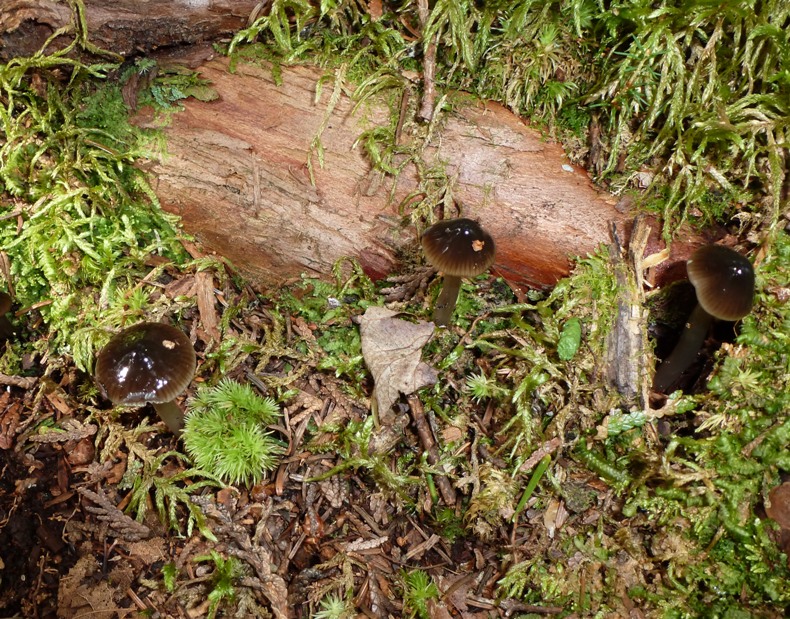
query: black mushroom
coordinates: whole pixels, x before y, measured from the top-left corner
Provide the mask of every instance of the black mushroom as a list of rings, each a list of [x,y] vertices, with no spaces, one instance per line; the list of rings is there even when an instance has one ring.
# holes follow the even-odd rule
[[[162,323],[144,322],[125,329],[113,337],[100,352],[96,361],[95,374],[96,381],[104,396],[116,405],[129,406],[143,406],[148,403],[152,404],[160,417],[175,436],[180,436],[184,416],[183,412],[174,401],[187,387],[193,378],[196,367],[196,355],[189,338],[179,329]]]
[[[653,391],[665,393],[676,383],[686,369],[693,364],[714,319],[726,321],[738,321],[749,313],[753,304],[755,280],[754,271],[748,259],[732,249],[719,245],[706,245],[695,251],[686,264],[689,280],[696,290],[697,304],[687,322],[675,348],[659,367],[653,380]]]
[[[495,244],[491,236],[475,221],[464,218],[441,221],[427,228],[422,235],[421,244],[427,261],[444,274],[443,287],[434,307],[433,320],[437,326],[445,326],[451,321],[460,288],[462,278],[467,277],[471,278],[483,273],[493,264],[495,257]]]

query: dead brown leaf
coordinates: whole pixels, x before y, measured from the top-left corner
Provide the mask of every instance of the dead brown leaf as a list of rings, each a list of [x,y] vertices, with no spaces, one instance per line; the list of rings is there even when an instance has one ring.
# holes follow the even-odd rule
[[[564,502],[556,499],[551,499],[548,504],[544,512],[543,517],[544,526],[546,527],[549,537],[553,539],[557,530],[562,527],[562,526],[567,519],[568,513],[564,506]]]
[[[106,582],[101,582],[101,570],[97,560],[90,554],[83,555],[68,574],[60,580],[59,593],[58,618],[69,619],[88,616],[99,619],[111,619],[116,616],[116,601],[113,596],[119,592],[115,590]]]
[[[171,299],[174,299],[180,296],[187,297],[191,297],[196,295],[196,284],[194,275],[186,275],[174,280],[165,286],[164,291],[166,296]]]
[[[374,378],[373,409],[379,416],[380,421],[385,422],[391,408],[401,393],[408,395],[421,388],[436,382],[437,376],[436,370],[421,361],[422,348],[431,338],[434,328],[432,323],[413,323],[395,317],[399,313],[383,307],[369,307],[360,319],[360,328],[363,357]]]
[[[383,13],[383,7],[382,0],[369,0],[368,5],[368,11],[372,22],[378,21],[382,17]]]
[[[784,529],[790,529],[790,482],[786,482],[773,488],[769,495],[769,501],[766,505],[766,512],[768,516],[776,522]]]
[[[90,437],[86,437],[78,441],[70,441],[65,444],[63,450],[66,455],[66,458],[70,466],[80,466],[88,464],[94,460],[95,452],[94,440]]]

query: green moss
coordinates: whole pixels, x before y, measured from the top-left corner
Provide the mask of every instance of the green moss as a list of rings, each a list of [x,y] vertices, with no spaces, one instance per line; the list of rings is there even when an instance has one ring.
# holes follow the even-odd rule
[[[50,353],[73,353],[79,368],[87,369],[102,332],[123,322],[111,309],[129,302],[134,314],[146,290],[133,287],[150,269],[144,265],[154,255],[182,261],[186,256],[177,241],[174,218],[163,213],[143,171],[134,164],[155,146],[155,141],[130,125],[118,85],[104,81],[113,65],[83,65],[59,54],[16,60],[0,68],[0,188],[6,193],[0,209],[0,243],[8,257],[17,302],[23,307],[36,306],[52,336],[45,342]]]
[[[409,618],[429,619],[431,616],[431,612],[428,607],[428,601],[439,599],[439,592],[438,588],[429,575],[425,572],[421,570],[415,570],[408,573],[403,574],[404,589],[403,600],[404,610]]]
[[[503,103],[519,114],[579,137],[594,114],[600,133],[601,159],[592,162],[602,178],[626,188],[635,173],[647,165],[656,172],[646,202],[667,191],[661,207],[668,233],[698,209],[704,223],[754,208],[758,198],[772,197],[771,219],[779,217],[778,191],[782,176],[781,142],[790,117],[790,41],[787,37],[790,9],[784,0],[712,2],[708,0],[619,0],[608,4],[591,0],[519,1],[510,3],[440,0],[434,3],[423,29],[414,3],[386,4],[384,13],[375,20],[364,6],[351,3],[274,0],[270,13],[236,36],[229,51],[244,55],[243,42],[264,41],[258,52],[279,63],[309,62],[328,67],[347,66],[347,77],[362,86],[376,84],[375,91],[405,88],[404,72],[420,71],[419,57],[428,41],[438,40],[436,81],[441,94],[459,88]],[[421,31],[421,38],[414,41],[414,30]]]
[[[601,381],[601,365],[617,302],[616,281],[605,250],[578,260],[575,272],[548,295],[518,304],[497,284],[486,292],[466,283],[457,314],[462,336],[449,328],[425,347],[425,359],[443,372],[440,382],[420,394],[427,415],[461,429],[473,458],[460,457],[453,446],[439,445],[439,464],[431,466],[400,443],[379,448],[371,416],[317,429],[312,449],[337,456],[337,465],[320,477],[358,470],[399,502],[399,509],[420,510],[419,492],[440,470],[465,494],[453,513],[436,509],[435,521],[448,537],[492,535],[512,518],[520,496],[535,499],[538,510],[573,498],[580,511],[601,500],[598,521],[577,521],[541,541],[551,551],[519,560],[516,548],[498,592],[536,603],[561,605],[576,612],[623,612],[620,569],[634,569],[628,592],[647,612],[669,616],[767,614],[789,606],[787,558],[776,548],[774,525],[759,516],[766,493],[790,470],[788,367],[790,240],[778,223],[783,139],[788,119],[788,7],[781,1],[634,0],[603,3],[592,0],[435,2],[423,33],[413,3],[386,3],[387,12],[375,20],[360,3],[274,0],[270,13],[237,36],[230,49],[240,57],[273,59],[275,80],[282,63],[309,61],[328,68],[335,100],[346,79],[357,83],[356,98],[382,97],[394,111],[389,124],[360,135],[360,142],[380,172],[395,175],[405,162],[416,163],[421,187],[401,204],[403,216],[421,227],[439,205],[453,213],[452,183],[440,165],[426,166],[420,158],[455,99],[443,96],[456,87],[499,100],[550,131],[569,132],[578,140],[594,116],[602,132],[601,178],[625,189],[642,165],[654,169],[654,184],[643,199],[665,215],[669,230],[682,220],[725,221],[736,215],[763,235],[755,312],[742,322],[737,342],[721,351],[706,394],[671,398],[662,422],[670,431],[659,436],[652,432],[656,411],[620,409],[620,398]],[[107,78],[112,73],[142,77],[154,67],[147,59],[121,70],[118,59],[89,66],[54,52],[0,66],[0,179],[3,191],[0,243],[9,256],[18,302],[44,318],[34,344],[51,356],[69,353],[79,368],[89,369],[94,350],[111,330],[132,317],[173,312],[175,307],[141,282],[151,256],[164,256],[187,269],[173,219],[160,212],[154,193],[136,163],[156,146],[156,139],[128,125],[120,85]],[[370,389],[353,317],[382,300],[356,264],[342,262],[330,283],[307,279],[277,295],[260,343],[229,337],[205,353],[204,374],[215,377],[249,362],[257,374],[275,357],[286,368],[275,387],[282,391],[307,369],[334,373],[343,392],[360,404]],[[194,468],[164,479],[156,471],[177,453],[151,454],[137,445],[124,483],[132,489],[130,508],[141,519],[150,499],[172,526],[178,504],[200,528],[204,524],[188,493],[213,482]],[[423,126],[413,121],[419,91],[407,72],[421,70],[423,42],[439,40],[437,119]],[[186,95],[212,96],[194,75],[163,71],[139,99],[173,110]],[[554,438],[559,441],[532,479],[523,464]],[[574,484],[599,477],[591,495],[578,500],[561,485],[568,476]],[[408,144],[394,142],[402,94],[410,93],[405,108]],[[23,354],[16,350],[3,356],[3,368],[18,369]],[[490,431],[480,432],[477,421],[490,403]],[[232,306],[222,314],[223,328],[244,309]],[[298,327],[300,336],[286,346],[286,324]],[[105,458],[119,447],[103,434]],[[623,509],[615,522],[607,507],[620,501]],[[94,52],[80,30],[74,44]],[[606,417],[609,424],[605,438],[595,428]],[[320,165],[320,134],[311,152]],[[407,611],[420,616],[420,605],[409,602]]]
[[[284,448],[266,428],[275,423],[282,414],[274,399],[258,396],[251,386],[224,379],[214,386],[201,388],[189,403],[189,411],[186,416],[183,437],[185,450],[191,456],[198,470],[209,471],[223,481],[233,484],[253,485],[260,482],[264,476],[278,465]]]

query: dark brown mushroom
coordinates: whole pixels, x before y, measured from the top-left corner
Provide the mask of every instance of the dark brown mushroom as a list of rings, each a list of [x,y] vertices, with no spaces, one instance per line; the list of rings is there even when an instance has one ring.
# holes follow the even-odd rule
[[[196,367],[196,355],[190,340],[177,328],[161,323],[143,322],[128,328],[115,335],[99,353],[95,369],[95,378],[104,396],[116,405],[131,406],[142,406],[148,403],[152,404],[160,417],[174,434],[180,436],[184,413],[174,401],[186,388],[192,380]]]
[[[714,319],[729,321],[738,321],[750,312],[753,304],[755,279],[753,268],[748,259],[731,249],[720,245],[706,245],[695,251],[686,264],[689,280],[696,290],[697,304],[687,322],[675,348],[659,367],[654,377],[653,391],[665,393],[676,383],[686,369],[694,362]]]
[[[495,257],[495,244],[491,236],[474,220],[463,218],[440,221],[426,229],[422,235],[421,242],[427,261],[444,274],[443,288],[436,302],[433,315],[433,322],[438,326],[446,326],[452,318],[460,288],[462,277],[474,277],[483,273],[493,264]]]

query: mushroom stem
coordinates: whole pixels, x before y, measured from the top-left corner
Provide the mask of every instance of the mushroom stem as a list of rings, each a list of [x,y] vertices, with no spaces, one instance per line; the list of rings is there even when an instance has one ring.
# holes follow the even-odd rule
[[[153,403],[153,406],[159,416],[165,423],[171,432],[177,437],[181,437],[184,418],[184,414],[180,407],[172,401],[161,403]]]
[[[7,317],[3,315],[4,316],[0,316],[0,341],[11,338],[13,334],[13,327],[11,323]]]
[[[9,339],[13,334],[13,327],[6,315],[11,308],[12,301],[10,296],[4,292],[0,292],[0,340]]]
[[[676,383],[682,374],[695,360],[714,318],[698,303],[686,323],[680,338],[672,352],[657,369],[653,382],[653,391],[657,392],[666,393],[668,389]]]
[[[434,323],[438,326],[445,326],[450,323],[455,307],[461,284],[461,277],[453,276],[445,274],[444,279],[443,287],[438,297],[434,308],[433,319]]]

